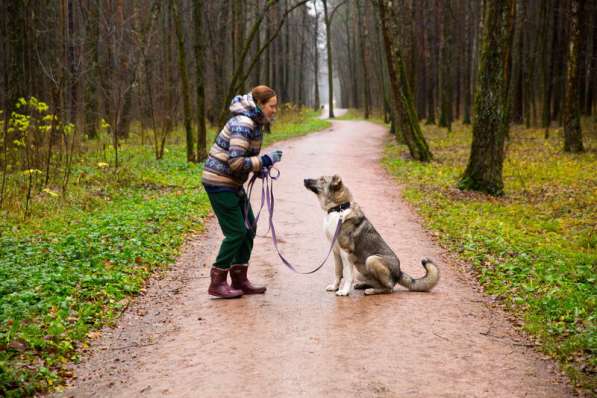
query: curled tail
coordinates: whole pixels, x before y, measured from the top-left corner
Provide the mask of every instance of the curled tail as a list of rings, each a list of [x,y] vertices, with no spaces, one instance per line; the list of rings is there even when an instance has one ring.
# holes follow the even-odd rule
[[[425,268],[426,272],[425,276],[416,279],[403,272],[402,272],[397,283],[411,291],[416,291],[420,292],[425,291],[430,291],[438,282],[440,277],[438,267],[429,259],[425,257],[421,259],[422,266]]]

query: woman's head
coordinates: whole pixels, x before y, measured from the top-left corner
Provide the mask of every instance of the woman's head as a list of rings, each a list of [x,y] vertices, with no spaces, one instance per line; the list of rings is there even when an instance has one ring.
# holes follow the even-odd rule
[[[263,85],[260,85],[253,88],[251,92],[253,99],[258,107],[259,107],[268,121],[272,121],[273,117],[277,111],[277,96],[274,90],[267,86]]]

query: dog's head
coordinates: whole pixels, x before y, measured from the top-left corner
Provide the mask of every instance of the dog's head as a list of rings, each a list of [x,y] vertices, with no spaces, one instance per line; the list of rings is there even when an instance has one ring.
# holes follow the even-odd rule
[[[304,182],[305,187],[316,194],[321,206],[324,211],[327,211],[332,208],[341,204],[352,201],[352,197],[347,187],[344,185],[340,176],[335,175],[333,176],[322,176],[316,179],[305,179]]]

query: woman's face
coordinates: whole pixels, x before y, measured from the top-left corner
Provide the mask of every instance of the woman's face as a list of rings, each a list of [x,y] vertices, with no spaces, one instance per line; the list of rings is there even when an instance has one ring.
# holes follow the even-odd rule
[[[265,103],[260,106],[261,110],[269,122],[273,120],[273,116],[276,114],[277,110],[277,97],[275,96],[271,98]]]

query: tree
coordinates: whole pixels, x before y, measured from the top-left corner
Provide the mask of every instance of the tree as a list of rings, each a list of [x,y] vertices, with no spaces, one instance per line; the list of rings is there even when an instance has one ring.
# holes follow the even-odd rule
[[[524,66],[525,62],[524,49],[524,37],[526,26],[526,1],[519,1],[517,5],[518,9],[516,26],[514,36],[514,47],[515,51],[513,55],[512,89],[510,90],[511,94],[511,118],[514,123],[523,123],[523,99],[525,94],[523,89],[524,85]]]
[[[205,56],[205,45],[203,33],[203,22],[204,4],[203,0],[193,0],[194,43],[196,82],[197,122],[197,152],[196,157],[197,161],[203,161],[207,156],[207,145],[206,141],[207,133],[205,118],[205,95],[204,72],[203,64]]]
[[[391,91],[393,99],[394,114],[396,115],[398,127],[409,149],[411,156],[415,159],[421,161],[430,161],[432,156],[427,143],[421,131],[416,113],[400,48],[395,38],[397,33],[396,18],[392,2],[391,0],[380,0],[378,3],[381,21],[381,27],[385,49],[386,61],[388,68]]]
[[[543,39],[546,56],[546,65],[544,65],[544,81],[542,125],[545,129],[545,139],[549,138],[549,129],[551,121],[551,105],[554,82],[553,84],[554,66],[556,62],[557,51],[556,53],[557,37],[558,14],[556,7],[558,0],[553,0],[552,8],[548,11],[546,2],[544,13],[548,20],[548,21],[552,21],[552,25],[544,28],[544,35]]]
[[[470,112],[471,110],[471,71],[472,67],[471,54],[471,46],[473,31],[471,28],[473,17],[471,3],[467,2],[465,13],[464,52],[464,65],[463,90],[464,88],[463,121],[464,124],[470,124],[471,120]]]
[[[571,0],[569,9],[570,17],[570,36],[568,50],[568,58],[565,99],[563,119],[564,121],[564,151],[569,152],[576,153],[584,151],[580,121],[580,111],[579,82],[580,78],[579,73],[579,65],[581,38],[581,31],[583,19],[585,0]]]
[[[170,0],[170,6],[172,9],[174,20],[177,39],[178,51],[178,61],[181,80],[181,87],[183,103],[184,121],[186,136],[186,143],[187,161],[191,162],[195,160],[194,152],[193,135],[190,110],[190,98],[188,76],[186,62],[186,54],[184,36],[182,23],[182,19],[178,11],[177,0]]]
[[[237,60],[237,65],[233,72],[225,97],[220,109],[222,109],[218,119],[219,125],[223,125],[227,114],[225,110],[227,105],[234,94],[244,85],[254,68],[262,54],[278,36],[287,18],[292,11],[312,0],[301,0],[289,8],[287,8],[280,18],[275,29],[267,39],[260,49],[255,52],[252,59],[248,62],[249,66],[245,68],[244,65],[253,41],[255,37],[260,31],[260,27],[269,10],[276,5],[281,0],[272,0],[267,2],[265,7],[259,16],[253,23],[245,40]]]
[[[367,8],[368,4],[367,0],[364,1],[358,0],[357,4],[358,22],[360,35],[359,39],[360,47],[361,60],[363,72],[363,86],[364,108],[364,118],[369,119],[370,110],[371,94],[370,90],[368,65],[369,53],[367,48],[368,36]],[[361,3],[363,4],[361,9]]]
[[[331,34],[331,15],[328,11],[328,4],[327,0],[323,0],[324,10],[324,18],[326,29],[326,47],[327,53],[328,75],[329,101],[329,117],[330,119],[335,117],[333,109],[334,108],[333,89],[333,74],[332,57]]]
[[[314,82],[314,109],[318,111],[321,107],[319,90],[319,26],[320,14],[317,9],[317,2],[313,3],[315,14],[314,32],[313,39],[314,63],[314,73],[315,77]]]
[[[440,64],[439,71],[440,97],[440,107],[439,126],[446,127],[450,132],[453,119],[453,85],[452,80],[453,80],[451,67],[454,53],[451,27],[452,23],[451,6],[449,0],[443,0],[440,8],[441,12]]]
[[[513,32],[513,23],[516,12],[516,0],[495,0],[484,3],[482,37],[480,51],[480,61],[477,85],[474,99],[473,120],[473,138],[470,155],[467,167],[459,184],[460,188],[480,191],[495,195],[503,195],[503,181],[502,177],[504,156],[504,145],[509,129],[509,115],[508,96],[511,62],[511,52]]]
[[[428,65],[429,74],[429,83],[427,87],[426,98],[427,96],[427,107],[426,124],[435,124],[435,89],[437,78],[437,45],[436,47],[437,39],[437,15],[434,11],[437,7],[435,4],[435,0],[425,0],[426,9],[424,14],[426,15],[426,27],[425,32],[427,48],[426,49],[426,58],[425,60]]]
[[[96,138],[98,134],[98,112],[99,114],[97,93],[99,58],[99,44],[100,30],[99,15],[100,9],[98,4],[92,4],[87,10],[86,46],[89,48],[88,54],[87,67],[88,68],[85,81],[85,89],[84,93],[85,99],[85,122],[84,124],[85,132],[89,138]]]

